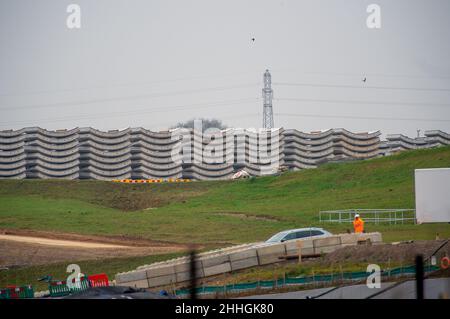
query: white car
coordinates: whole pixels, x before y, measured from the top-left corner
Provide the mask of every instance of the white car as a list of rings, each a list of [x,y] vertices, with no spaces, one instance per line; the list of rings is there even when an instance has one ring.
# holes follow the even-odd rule
[[[304,238],[315,237],[313,238],[327,237],[332,235],[331,233],[321,228],[312,227],[310,228],[304,228],[288,230],[280,232],[274,235],[264,243],[279,243],[291,240],[299,239]]]

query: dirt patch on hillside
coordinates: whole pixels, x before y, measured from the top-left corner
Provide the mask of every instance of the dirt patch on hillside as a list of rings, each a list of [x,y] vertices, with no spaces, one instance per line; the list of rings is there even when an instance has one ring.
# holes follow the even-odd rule
[[[8,268],[47,264],[61,262],[70,262],[82,260],[89,260],[126,257],[144,256],[182,251],[181,249],[177,249],[157,247],[142,247],[120,248],[90,248],[70,246],[63,247],[20,242],[7,240],[0,240],[0,268]]]
[[[183,203],[190,199],[190,198],[198,196],[205,192],[199,192],[187,191],[186,194],[174,192],[175,193],[166,192],[166,194],[144,192],[140,193],[134,193],[126,190],[114,195],[106,202],[97,199],[89,202],[96,204],[100,204],[103,206],[110,207],[126,211],[137,211],[149,208],[156,208],[165,206],[174,203]]]
[[[97,242],[74,241],[55,239],[50,239],[37,237],[33,237],[12,235],[4,235],[0,234],[0,241],[11,241],[16,242],[49,246],[57,246],[65,248],[70,247],[80,248],[103,249],[117,248],[121,249],[126,248],[131,248],[131,246],[118,245],[114,244],[96,243]]]
[[[55,232],[51,231],[43,231],[20,229],[0,229],[0,235],[8,235],[25,236],[61,240],[69,240],[83,242],[91,242],[100,243],[121,245],[125,246],[146,247],[150,246],[155,247],[165,247],[186,248],[187,245],[168,242],[164,242],[129,236],[102,236]]]
[[[186,245],[169,243],[157,242],[141,239],[114,237],[106,237],[85,235],[44,232],[21,230],[0,231],[0,267],[19,267],[70,261],[99,259],[140,256],[144,256],[187,251],[189,247]]]
[[[62,200],[66,199],[77,200],[90,203],[96,205],[118,209],[124,211],[138,211],[150,207],[160,207],[174,203],[182,203],[190,199],[203,195],[209,191],[211,182],[173,183],[135,184],[116,183],[105,181],[81,180],[2,180],[0,183],[0,195],[27,196],[37,196],[49,199]]]

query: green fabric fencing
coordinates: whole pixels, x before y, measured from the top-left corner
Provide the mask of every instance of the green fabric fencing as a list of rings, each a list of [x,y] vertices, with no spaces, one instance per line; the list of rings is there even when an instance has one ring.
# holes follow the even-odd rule
[[[10,296],[9,289],[0,289],[0,299],[10,299]]]
[[[87,290],[90,287],[88,277],[84,276],[85,277],[81,277],[79,282],[74,283],[75,286],[71,288],[68,286],[66,281],[51,281],[49,284],[49,288],[50,296],[53,297],[60,297],[69,295],[75,293]]]
[[[60,297],[65,296],[70,294],[70,290],[65,281],[53,281],[49,283],[49,292],[51,297]]]
[[[368,277],[371,274],[362,270],[357,272],[349,272],[326,274],[320,274],[312,276],[292,277],[287,277],[282,279],[244,283],[232,284],[221,286],[205,286],[196,288],[196,294],[202,294],[215,293],[236,292],[248,290],[254,290],[260,288],[270,288],[283,287],[289,285],[298,285],[321,282],[322,283],[330,283],[343,280],[350,281],[356,281],[364,279]],[[382,271],[381,276],[398,276],[410,274],[415,274],[415,266],[408,266],[406,267],[400,267]],[[189,289],[180,289],[175,292],[176,296],[186,295],[190,293]],[[428,272],[435,271],[440,268],[436,266],[425,266],[423,271]]]
[[[34,291],[32,286],[31,285],[27,285],[27,286],[16,287],[12,288],[8,288],[0,289],[0,299],[20,299],[33,298],[34,296]]]

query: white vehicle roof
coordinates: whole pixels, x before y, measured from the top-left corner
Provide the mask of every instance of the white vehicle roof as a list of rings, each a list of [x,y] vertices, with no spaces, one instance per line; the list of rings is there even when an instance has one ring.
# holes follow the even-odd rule
[[[302,231],[316,230],[320,230],[326,232],[328,232],[322,228],[316,227],[309,227],[307,228],[302,228],[286,230],[279,232],[280,233],[286,233],[286,234],[288,233]]]
[[[267,243],[277,242],[279,241],[287,235],[292,233],[304,231],[306,232],[308,231],[312,231],[316,230],[324,233],[323,234],[318,236],[329,235],[331,235],[331,233],[327,231],[322,228],[314,227],[310,227],[308,228],[304,228],[292,229],[279,232],[275,234],[267,240],[264,242]]]

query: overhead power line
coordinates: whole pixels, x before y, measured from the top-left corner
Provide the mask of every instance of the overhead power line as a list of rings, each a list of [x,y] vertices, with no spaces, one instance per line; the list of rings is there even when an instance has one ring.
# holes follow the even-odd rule
[[[222,91],[250,87],[256,87],[260,84],[255,83],[253,84],[244,84],[231,86],[213,87],[197,89],[178,91],[157,93],[128,96],[95,99],[65,102],[55,103],[49,104],[29,105],[15,106],[1,107],[0,110],[7,110],[30,109],[61,107],[64,106],[69,106],[86,105],[98,103],[109,102],[124,101],[144,99],[163,97],[170,96],[189,94],[206,92],[217,91]]]
[[[31,124],[38,122],[41,123],[48,123],[81,120],[88,120],[92,119],[117,117],[121,116],[125,117],[130,115],[135,116],[146,114],[170,112],[177,111],[177,110],[210,108],[221,107],[229,105],[235,105],[253,102],[257,102],[261,98],[245,98],[247,99],[226,100],[209,102],[207,103],[200,103],[184,105],[178,105],[154,108],[131,109],[127,109],[127,111],[123,111],[91,114],[87,114],[79,116],[68,116],[53,118],[49,118],[33,119]],[[0,126],[15,125],[25,125],[31,122],[27,120],[23,120],[19,121],[10,121],[0,122]]]
[[[387,90],[398,90],[419,91],[427,91],[446,92],[450,92],[450,88],[432,88],[410,87],[400,87],[378,86],[354,85],[328,84],[302,83],[275,82],[274,82],[273,85],[275,86],[279,85],[280,86],[299,86],[310,87],[331,88],[335,88],[358,89],[364,89]]]
[[[364,76],[375,78],[396,78],[409,79],[432,80],[449,80],[450,76],[442,75],[433,75],[425,76],[427,75],[401,74],[375,73],[369,73],[365,72],[355,73],[333,72],[310,71],[303,69],[298,69],[290,67],[289,69],[272,69],[273,72],[280,73],[294,73],[303,75],[324,76],[347,77],[360,78]]]
[[[75,92],[84,91],[103,89],[125,88],[132,87],[146,87],[166,83],[178,82],[205,79],[224,78],[229,77],[233,77],[239,75],[253,74],[257,74],[257,72],[246,71],[248,72],[237,72],[224,74],[206,75],[200,75],[185,77],[181,77],[157,81],[145,82],[140,82],[120,84],[103,85],[99,85],[91,87],[71,88],[64,88],[52,90],[48,90],[32,91],[25,92],[5,93],[0,93],[0,97],[7,97],[22,96],[33,95],[54,94]]]
[[[382,105],[390,105],[413,106],[431,106],[446,107],[450,107],[450,104],[440,103],[415,102],[403,102],[381,101],[375,101],[353,100],[346,100],[324,99],[318,99],[296,98],[274,98],[275,101],[279,101],[306,102],[330,103],[347,104],[356,104],[361,105],[359,104]]]
[[[450,119],[438,119],[416,118],[409,118],[387,117],[374,117],[362,116],[340,115],[332,115],[314,114],[310,114],[302,113],[304,114],[296,113],[275,113],[280,116],[299,117],[320,118],[339,118],[344,119],[367,120],[372,120],[395,121],[409,121],[432,122],[450,122]]]

